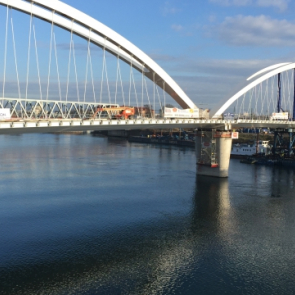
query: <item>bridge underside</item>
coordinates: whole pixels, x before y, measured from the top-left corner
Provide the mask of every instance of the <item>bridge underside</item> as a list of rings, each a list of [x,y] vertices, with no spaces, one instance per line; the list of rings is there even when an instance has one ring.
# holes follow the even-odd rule
[[[210,130],[214,129],[222,131],[243,128],[269,128],[274,130],[277,129],[295,129],[295,122],[291,121],[287,122],[262,121],[238,120],[232,122],[221,120],[177,119],[155,119],[152,118],[148,119],[122,120],[108,120],[104,119],[96,120],[84,120],[78,119],[60,120],[56,119],[48,120],[22,120],[0,121],[0,134],[40,133],[55,132],[89,131],[120,130],[140,130],[153,129],[164,130],[178,128],[182,128],[206,130]]]
[[[193,128],[212,128],[212,126],[219,126],[219,128],[224,129],[224,124],[221,122],[219,123],[207,121],[187,119],[178,120],[162,119],[157,120],[153,119],[144,119],[142,120],[34,120],[6,122],[0,122],[0,134],[36,133],[59,132],[86,131],[92,131],[99,130],[97,131],[112,130],[133,130],[156,129]]]

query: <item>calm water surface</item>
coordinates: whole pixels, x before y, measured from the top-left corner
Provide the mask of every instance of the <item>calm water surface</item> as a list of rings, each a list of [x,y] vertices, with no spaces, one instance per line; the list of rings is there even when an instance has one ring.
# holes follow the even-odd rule
[[[205,294],[295,294],[295,198],[294,187],[295,175],[293,170],[283,170],[242,164],[234,160],[230,161],[230,179],[220,179],[196,177],[195,157],[193,149],[131,144],[123,140],[73,135],[37,134],[39,135],[0,136],[0,294]]]

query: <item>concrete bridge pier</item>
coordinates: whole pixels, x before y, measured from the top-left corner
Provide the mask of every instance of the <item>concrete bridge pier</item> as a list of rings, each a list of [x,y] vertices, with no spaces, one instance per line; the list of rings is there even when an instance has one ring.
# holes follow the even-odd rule
[[[197,175],[202,175],[214,177],[228,177],[228,172],[230,160],[230,156],[232,143],[232,132],[228,131],[218,131],[214,129],[210,130],[196,130],[195,137],[195,147],[197,163]]]

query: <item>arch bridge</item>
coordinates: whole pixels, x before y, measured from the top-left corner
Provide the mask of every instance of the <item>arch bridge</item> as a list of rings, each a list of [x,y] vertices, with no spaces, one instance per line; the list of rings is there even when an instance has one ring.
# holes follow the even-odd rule
[[[208,110],[202,110],[193,102],[172,78],[151,58],[128,40],[95,19],[72,7],[58,0],[0,0],[0,54],[3,58],[0,64],[0,133],[48,132],[58,131],[111,130],[192,128],[225,131],[225,138],[229,138],[230,131],[235,128],[246,127],[263,127],[288,129],[293,133],[295,114],[295,76],[294,71],[295,63],[288,62],[270,66],[256,73],[249,78],[252,82],[226,101],[210,119]],[[220,164],[220,175],[225,175],[226,165]],[[228,158],[228,145],[223,149],[220,144],[219,151],[226,150],[227,156],[218,156]],[[128,110],[133,112],[132,116],[119,115]],[[215,144],[212,134],[212,149]]]
[[[294,101],[290,97],[294,90],[294,73],[288,74],[295,68],[295,64],[290,62],[271,66],[256,73],[250,79],[257,78],[228,100],[210,119],[207,110],[200,110],[179,86],[160,66],[141,50],[122,36],[98,21],[82,12],[58,0],[0,0],[2,26],[0,53],[3,57],[3,61],[0,65],[0,74],[2,71],[2,99],[0,99],[0,109],[10,109],[11,120],[0,120],[0,132],[10,129],[22,132],[27,128],[37,128],[40,133],[48,128],[56,130],[68,127],[70,131],[76,129],[131,128],[140,128],[186,126],[222,128],[226,129],[231,125],[237,127],[243,124],[255,126],[275,126],[290,127],[293,123],[280,120],[272,121],[271,117],[273,113],[288,112],[289,119],[294,117]],[[136,116],[129,120],[113,120],[105,115],[105,111],[97,112],[97,106],[107,108],[122,106],[136,107]],[[176,108],[192,109],[196,116],[169,117],[164,111],[165,106],[177,103]],[[274,78],[277,74],[278,82],[274,83]],[[145,115],[149,109],[149,118]],[[161,114],[157,114],[157,110],[162,110]]]

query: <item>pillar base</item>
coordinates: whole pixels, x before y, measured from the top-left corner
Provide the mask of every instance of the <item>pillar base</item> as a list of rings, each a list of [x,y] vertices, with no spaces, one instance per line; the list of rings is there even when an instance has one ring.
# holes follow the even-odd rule
[[[197,175],[210,176],[212,177],[227,178],[228,174],[232,141],[232,132],[226,131],[219,131],[214,130],[210,131],[197,131],[195,135],[196,135],[196,143],[195,143],[197,163]]]
[[[217,167],[213,168],[210,166],[205,165],[201,165],[197,164],[197,175],[209,176],[213,177],[226,178],[228,177],[228,169],[220,169],[220,167]]]

